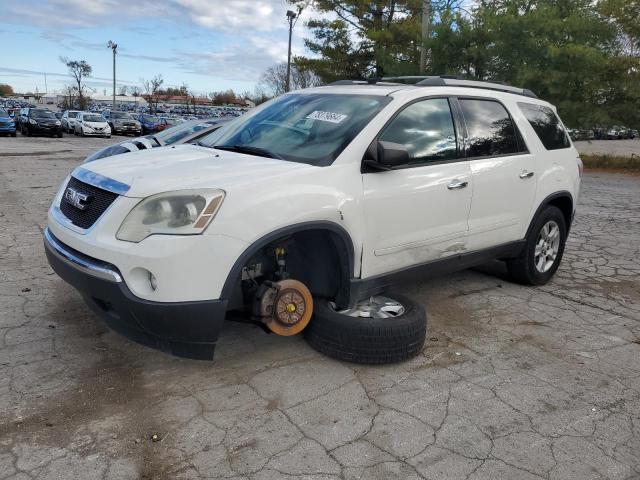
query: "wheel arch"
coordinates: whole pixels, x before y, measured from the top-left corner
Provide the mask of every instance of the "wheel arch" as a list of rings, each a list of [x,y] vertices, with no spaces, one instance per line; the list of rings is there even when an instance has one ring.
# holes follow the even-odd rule
[[[337,268],[340,282],[335,300],[338,305],[348,305],[350,294],[350,281],[353,276],[355,251],[352,238],[345,228],[335,222],[327,221],[308,221],[280,228],[264,235],[250,245],[235,261],[226,279],[221,292],[221,298],[231,301],[236,297],[241,280],[242,270],[253,257],[259,254],[262,250],[278,240],[301,234],[317,233],[324,236],[328,236],[332,241],[332,246],[337,256],[338,264],[333,266]]]
[[[536,218],[537,218],[544,208],[550,205],[555,206],[560,209],[564,216],[568,234],[573,219],[574,201],[572,194],[568,191],[560,191],[549,195],[541,202],[531,219],[526,234],[526,239],[530,234],[531,230]]]

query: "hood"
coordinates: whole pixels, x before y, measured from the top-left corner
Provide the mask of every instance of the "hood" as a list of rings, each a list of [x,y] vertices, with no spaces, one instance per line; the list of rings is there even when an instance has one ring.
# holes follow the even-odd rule
[[[87,121],[83,121],[83,124],[90,127],[95,128],[95,127],[102,128],[108,126],[108,123],[105,121],[99,122]]]
[[[145,197],[158,193],[175,190],[197,188],[219,188],[228,190],[237,185],[268,181],[270,177],[303,170],[317,168],[310,165],[219,150],[191,145],[179,145],[123,154],[94,161],[79,167],[126,184],[131,187],[125,196],[134,197]]]

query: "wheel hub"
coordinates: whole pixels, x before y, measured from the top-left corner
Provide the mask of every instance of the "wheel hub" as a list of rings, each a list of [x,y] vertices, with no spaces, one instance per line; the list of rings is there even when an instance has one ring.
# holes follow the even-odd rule
[[[405,310],[404,306],[399,302],[390,298],[382,296],[373,296],[356,304],[353,308],[339,311],[339,313],[353,317],[370,318],[393,318],[402,315]]]
[[[541,273],[546,273],[552,268],[556,261],[560,247],[560,230],[558,224],[553,219],[543,225],[538,237],[534,253],[534,263],[537,270]]]

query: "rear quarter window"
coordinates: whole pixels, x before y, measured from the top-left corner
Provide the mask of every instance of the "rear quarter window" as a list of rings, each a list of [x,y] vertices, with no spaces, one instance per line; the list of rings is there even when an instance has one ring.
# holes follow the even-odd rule
[[[569,148],[570,144],[567,133],[556,114],[551,108],[545,106],[518,102],[518,105],[546,149],[551,150]]]

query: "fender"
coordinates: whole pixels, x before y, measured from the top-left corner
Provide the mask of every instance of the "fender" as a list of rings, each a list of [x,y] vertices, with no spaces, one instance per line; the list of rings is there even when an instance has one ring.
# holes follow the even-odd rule
[[[268,244],[279,238],[304,231],[315,230],[328,231],[335,234],[340,240],[342,245],[338,244],[336,246],[340,260],[340,269],[343,280],[342,290],[346,288],[348,293],[349,282],[353,276],[354,266],[354,247],[351,237],[345,228],[331,221],[308,221],[281,228],[264,235],[248,247],[236,260],[227,277],[221,292],[220,298],[226,299],[230,299],[234,292],[237,282],[240,277],[243,266],[258,252]]]
[[[543,208],[550,204],[554,200],[560,198],[567,198],[571,201],[572,209],[569,220],[567,223],[567,236],[569,232],[573,218],[573,214],[575,205],[571,192],[563,190],[564,191],[559,191],[549,195],[540,203],[534,214],[531,218],[530,223],[525,236],[525,239],[528,238],[534,221],[541,212]]]

